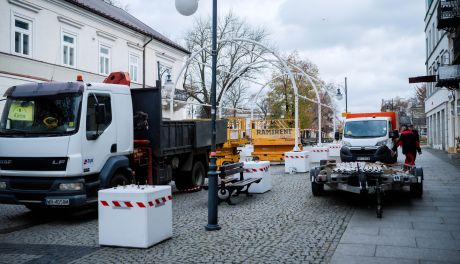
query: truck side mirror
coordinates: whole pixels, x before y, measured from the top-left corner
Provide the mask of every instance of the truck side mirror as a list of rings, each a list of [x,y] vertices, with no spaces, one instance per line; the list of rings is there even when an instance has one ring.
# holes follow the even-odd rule
[[[104,124],[106,120],[106,111],[105,104],[101,104],[99,103],[95,105],[95,118],[96,124]]]
[[[335,132],[334,136],[335,140],[338,140],[336,141],[340,140],[340,132]]]
[[[395,131],[390,131],[389,133],[389,137],[394,139],[399,138],[399,131],[397,130],[393,130]]]

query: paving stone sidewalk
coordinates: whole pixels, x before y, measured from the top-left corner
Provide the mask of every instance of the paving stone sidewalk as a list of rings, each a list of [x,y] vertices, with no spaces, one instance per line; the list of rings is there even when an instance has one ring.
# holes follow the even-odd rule
[[[424,194],[422,199],[412,199],[407,194],[393,195],[384,206],[383,219],[376,219],[374,208],[357,208],[346,229],[332,258],[332,263],[432,263],[460,263],[460,167],[456,166],[458,161],[449,159],[444,152],[424,148],[424,153],[417,160],[417,166],[422,166],[424,170]]]
[[[219,206],[219,220],[222,230],[215,232],[204,231],[207,217],[207,192],[203,191],[195,193],[179,194],[173,196],[173,238],[148,249],[138,249],[107,247],[98,247],[98,237],[97,218],[93,216],[86,219],[63,218],[16,231],[0,234],[0,263],[123,263],[280,263],[329,263],[332,255],[344,231],[353,211],[349,202],[338,195],[327,197],[312,197],[308,173],[301,173],[293,175],[284,174],[284,166],[272,166],[270,170],[274,186],[272,191],[252,197],[235,198],[236,206],[230,206],[224,203]],[[27,217],[18,212],[20,217]],[[7,213],[0,210],[0,214]]]

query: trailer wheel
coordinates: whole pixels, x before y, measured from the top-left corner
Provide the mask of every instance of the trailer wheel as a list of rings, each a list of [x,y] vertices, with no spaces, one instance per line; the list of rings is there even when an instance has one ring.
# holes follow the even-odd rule
[[[311,183],[312,187],[312,190],[313,196],[321,196],[323,194],[324,190],[324,184],[319,184],[315,182],[313,182]]]
[[[413,198],[421,198],[423,194],[423,169],[421,168],[416,168],[415,172],[415,176],[420,177],[421,177],[421,182],[416,183],[412,183],[410,186],[410,193]]]
[[[319,174],[319,169],[317,168],[315,168],[310,170],[310,177],[312,178],[311,183],[311,185],[313,196],[320,196],[323,194],[324,190],[324,184],[319,184],[315,182],[314,178]]]

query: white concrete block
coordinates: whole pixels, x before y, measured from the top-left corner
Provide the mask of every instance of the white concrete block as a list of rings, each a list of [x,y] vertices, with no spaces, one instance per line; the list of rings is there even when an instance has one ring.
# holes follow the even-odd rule
[[[172,237],[172,205],[171,186],[144,186],[130,185],[111,188],[99,191],[98,203],[99,217],[99,245],[143,248],[147,248],[164,240]]]
[[[285,153],[285,173],[306,172],[308,172],[310,168],[310,153],[311,152],[303,150],[305,151],[301,151],[295,152],[293,151]]]
[[[272,189],[272,182],[271,175],[269,171],[270,165],[270,161],[251,161],[247,162],[244,162],[244,179],[255,178],[263,178],[259,183],[254,183],[250,185],[249,192],[252,193],[264,193]]]

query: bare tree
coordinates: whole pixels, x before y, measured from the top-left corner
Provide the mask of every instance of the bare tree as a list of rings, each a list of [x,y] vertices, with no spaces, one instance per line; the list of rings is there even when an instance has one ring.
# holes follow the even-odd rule
[[[262,63],[256,63],[264,61],[260,58],[268,52],[266,50],[254,44],[242,42],[223,42],[218,44],[217,49],[218,60],[217,67],[217,76],[216,99],[218,106],[223,101],[224,95],[242,80],[240,77],[253,78],[266,66]],[[187,67],[184,82],[184,89],[190,96],[200,103],[205,104],[210,104],[211,71],[209,67],[211,63],[211,55],[208,48],[200,52],[196,59]],[[250,39],[259,42],[266,42],[267,37],[267,33],[264,29],[250,27],[247,22],[239,18],[230,12],[222,19],[218,23],[218,40],[240,38]],[[210,18],[200,18],[195,21],[194,27],[186,33],[185,40],[187,48],[192,52],[197,51],[205,47],[210,47],[211,41],[211,23]],[[210,108],[206,107],[203,112],[203,117],[210,117]],[[234,75],[239,72],[238,76]]]
[[[264,97],[257,101],[256,104],[258,108],[258,109],[262,114],[263,119],[267,119],[267,118],[269,114],[270,108],[270,104],[269,100],[265,95]]]
[[[228,89],[223,100],[223,105],[225,106],[229,106],[235,109],[231,110],[233,117],[236,117],[236,112],[237,114],[236,108],[242,108],[249,98],[248,91],[247,93],[248,88],[240,81],[238,81]]]

